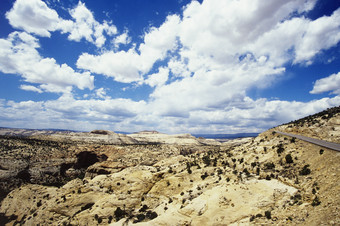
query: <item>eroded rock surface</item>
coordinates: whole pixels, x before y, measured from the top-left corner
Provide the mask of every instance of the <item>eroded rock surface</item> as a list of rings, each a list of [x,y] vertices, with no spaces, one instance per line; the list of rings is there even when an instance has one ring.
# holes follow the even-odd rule
[[[71,175],[80,171],[84,172],[84,177],[73,179],[61,186],[46,186],[41,183],[32,184],[34,159],[39,160],[44,152],[39,151],[42,147],[36,144],[30,158],[29,167],[23,164],[24,155],[16,159],[14,164],[22,166],[15,176],[24,179],[29,171],[31,181],[23,181],[23,185],[11,191],[1,203],[0,212],[8,225],[20,224],[37,225],[212,225],[340,225],[340,185],[338,181],[339,175],[340,153],[295,139],[276,134],[273,130],[304,132],[306,136],[314,133],[312,124],[304,123],[300,125],[295,122],[264,132],[255,138],[233,143],[214,143],[209,145],[185,134],[181,143],[179,135],[175,138],[157,133],[144,132],[130,137],[138,143],[128,145],[87,142],[62,143],[64,148],[48,149],[45,160],[53,159],[48,153],[60,153],[52,156],[63,156],[66,160],[61,175]],[[336,124],[340,117],[339,113],[332,113],[332,117],[320,115],[307,119],[321,124],[325,130],[334,127],[330,141],[337,141],[338,137]],[[27,144],[21,141],[23,145],[10,149],[9,153],[18,153],[12,150],[18,150]],[[317,132],[319,138],[327,138],[327,131]],[[2,172],[11,167],[3,162],[0,163]],[[146,144],[147,136],[151,136],[152,143]],[[166,137],[177,140],[166,141]],[[99,136],[108,136],[100,132]]]

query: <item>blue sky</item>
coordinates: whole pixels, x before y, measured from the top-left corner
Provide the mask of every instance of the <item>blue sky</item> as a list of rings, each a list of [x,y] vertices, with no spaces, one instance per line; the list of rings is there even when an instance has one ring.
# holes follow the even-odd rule
[[[260,132],[279,124],[300,118],[340,104],[340,0],[204,0],[200,1],[180,0],[159,1],[155,0],[63,0],[2,0],[0,6],[0,126],[6,127],[71,129],[85,131],[96,129],[133,132],[143,130],[156,130],[167,133],[223,133]]]

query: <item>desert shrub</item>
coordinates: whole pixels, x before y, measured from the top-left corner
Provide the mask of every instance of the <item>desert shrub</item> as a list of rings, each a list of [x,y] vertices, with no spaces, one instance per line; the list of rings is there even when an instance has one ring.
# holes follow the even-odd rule
[[[192,174],[191,166],[189,162],[186,163],[187,169],[186,167],[188,174]]]
[[[39,207],[43,204],[42,203],[40,199],[37,203],[37,207]]]
[[[216,167],[217,165],[217,158],[213,159],[213,166]]]
[[[265,163],[264,165],[266,169],[275,169],[275,164],[271,162],[267,162],[269,163]]]
[[[324,150],[322,149],[320,149],[320,152],[319,152],[321,156],[324,152]]]
[[[290,141],[292,142],[290,143],[295,143],[296,139],[295,137],[292,137]]]
[[[208,177],[208,173],[206,172],[202,175],[201,176],[202,180],[203,180]]]
[[[203,161],[206,166],[210,166],[211,162],[211,160],[209,156],[210,155],[205,155],[205,157],[204,155],[202,159]]]
[[[281,144],[278,145],[277,153],[280,154],[284,151],[283,145]]]
[[[293,205],[299,202],[302,198],[301,194],[297,193],[299,194],[295,194],[295,195],[291,197],[292,202],[293,200]]]
[[[112,221],[113,217],[111,216],[109,216],[108,221],[109,225]]]
[[[95,204],[93,203],[87,203],[86,205],[81,207],[81,211],[82,211],[92,208],[92,206]]]
[[[228,161],[223,161],[222,164],[229,167],[230,166]]]
[[[314,187],[312,190],[312,194],[316,194],[316,189]]]
[[[312,202],[312,206],[317,206],[321,204],[321,202],[318,197],[319,196],[315,196],[314,200]]]
[[[124,210],[123,210],[119,207],[118,206],[114,213],[116,221],[118,221],[123,218],[127,215],[127,212]]]
[[[137,223],[143,221],[145,219],[145,215],[143,214],[138,214],[136,217],[138,218],[132,222],[134,223]]]
[[[293,163],[293,159],[291,155],[292,154],[287,154],[285,157],[286,163]]]
[[[255,220],[255,216],[252,215],[250,218],[250,222],[254,221]]]
[[[309,164],[308,164],[304,166],[300,172],[300,175],[308,175],[312,172],[311,171],[308,167],[309,167]]]
[[[271,211],[265,211],[265,216],[267,219],[271,219]]]
[[[172,167],[170,165],[168,172],[169,173],[173,173]]]
[[[248,178],[250,175],[250,174],[248,170],[247,169],[246,167],[243,171],[246,175]]]
[[[259,166],[256,170],[256,175],[259,175],[260,174],[260,170]]]
[[[147,205],[143,205],[141,209],[140,208],[139,212],[145,212],[148,208],[148,206]]]
[[[158,217],[158,214],[156,212],[152,211],[148,210],[150,211],[147,211],[146,215],[146,219],[147,218],[151,220],[154,219]]]

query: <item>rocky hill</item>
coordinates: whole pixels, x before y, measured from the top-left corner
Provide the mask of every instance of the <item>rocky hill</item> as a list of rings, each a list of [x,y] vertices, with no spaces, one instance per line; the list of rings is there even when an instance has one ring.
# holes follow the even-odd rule
[[[247,139],[243,142],[222,144],[218,142],[196,139],[187,134],[173,137],[158,133],[140,133],[129,136],[135,143],[110,144],[99,139],[84,140],[46,136],[38,138],[2,137],[1,162],[0,162],[2,178],[14,178],[18,182],[10,187],[11,192],[2,200],[0,211],[2,215],[2,224],[14,225],[16,223],[28,225],[198,225],[251,225],[255,224],[296,225],[340,225],[340,185],[338,181],[339,175],[340,153],[292,138],[276,134],[274,130],[296,133],[339,143],[339,128],[340,116],[338,108],[328,110],[332,113],[319,114],[266,131],[255,138]],[[44,179],[35,172],[55,178],[58,183]],[[113,134],[94,133],[93,136],[109,136]],[[10,159],[17,168],[6,163]],[[9,183],[1,179],[4,184]]]

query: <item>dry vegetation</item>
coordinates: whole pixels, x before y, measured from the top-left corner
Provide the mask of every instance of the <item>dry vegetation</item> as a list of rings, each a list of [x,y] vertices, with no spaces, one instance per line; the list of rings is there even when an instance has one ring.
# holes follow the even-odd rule
[[[277,134],[271,129],[253,139],[249,139],[244,143],[213,144],[203,143],[199,140],[184,135],[185,144],[181,144],[177,138],[171,144],[157,143],[156,134],[152,133],[152,144],[146,144],[147,134],[133,136],[134,140],[143,140],[143,144],[108,144],[76,142],[62,142],[40,139],[2,137],[0,172],[8,177],[2,176],[2,190],[14,177],[18,182],[6,188],[12,190],[1,203],[2,222],[10,224],[71,225],[123,224],[168,225],[191,225],[286,224],[303,225],[340,224],[340,186],[338,182],[340,158],[340,153]],[[339,107],[319,114],[275,128],[287,132],[296,132],[306,136],[338,142],[340,119]],[[46,174],[55,179],[59,186],[44,185]],[[160,135],[160,140],[164,141],[166,135]],[[16,164],[4,165],[9,160]],[[96,135],[108,135],[101,131]],[[48,167],[55,173],[49,174]]]

